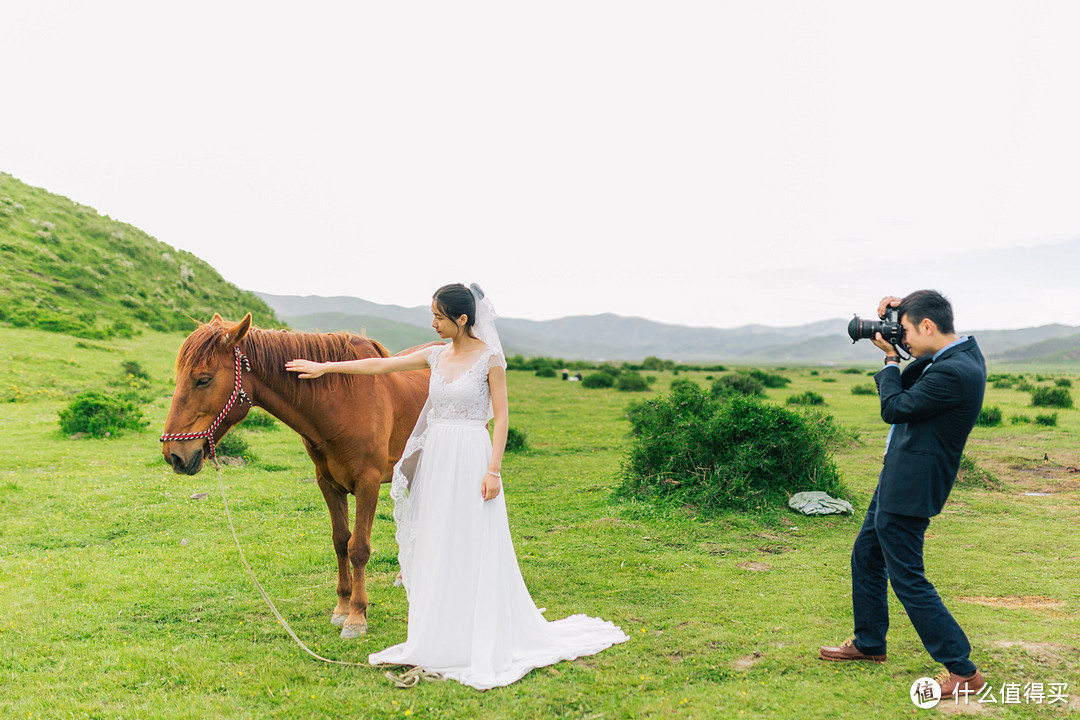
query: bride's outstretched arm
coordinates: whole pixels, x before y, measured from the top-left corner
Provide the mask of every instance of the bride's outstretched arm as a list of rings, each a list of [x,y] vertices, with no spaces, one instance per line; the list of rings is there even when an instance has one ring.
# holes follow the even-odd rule
[[[428,367],[426,358],[421,350],[407,355],[378,358],[369,358],[347,361],[321,363],[302,359],[295,359],[284,364],[287,371],[301,373],[297,376],[302,379],[313,379],[328,373],[337,373],[366,375],[385,374],[399,371],[424,369]]]
[[[492,440],[493,450],[487,473],[482,482],[482,494],[484,501],[496,498],[501,490],[501,465],[506,443],[508,431],[508,405],[505,370],[499,366],[494,366],[489,369],[489,383],[494,419],[493,439]]]

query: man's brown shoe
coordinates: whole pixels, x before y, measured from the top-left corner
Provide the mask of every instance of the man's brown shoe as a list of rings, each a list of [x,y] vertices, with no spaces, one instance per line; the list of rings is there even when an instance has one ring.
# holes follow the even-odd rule
[[[880,664],[886,662],[887,656],[883,654],[881,655],[866,655],[859,651],[854,645],[854,635],[846,640],[838,647],[821,647],[819,653],[819,658],[830,661],[852,661],[857,660],[868,661]]]
[[[935,679],[940,686],[942,700],[956,696],[964,696],[969,697],[979,692],[987,684],[981,673],[977,670],[972,675],[965,677],[951,672],[945,668]]]

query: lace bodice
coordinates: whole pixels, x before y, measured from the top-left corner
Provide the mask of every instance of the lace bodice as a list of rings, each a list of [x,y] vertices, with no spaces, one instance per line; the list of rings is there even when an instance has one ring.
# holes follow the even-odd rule
[[[449,379],[441,372],[439,358],[446,345],[430,347],[427,357],[431,372],[429,389],[430,414],[428,420],[448,419],[455,420],[471,420],[485,422],[491,418],[491,400],[488,373],[489,368],[497,365],[505,368],[506,364],[501,354],[491,348],[486,348],[468,369],[457,376]]]

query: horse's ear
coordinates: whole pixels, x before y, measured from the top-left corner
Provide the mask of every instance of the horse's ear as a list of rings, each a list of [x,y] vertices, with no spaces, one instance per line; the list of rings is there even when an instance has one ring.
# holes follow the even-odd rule
[[[228,329],[222,339],[223,344],[230,347],[235,347],[244,339],[251,326],[251,314],[247,313],[241,321]]]
[[[219,314],[215,312],[214,316],[209,323],[209,325],[224,325],[224,320]]]

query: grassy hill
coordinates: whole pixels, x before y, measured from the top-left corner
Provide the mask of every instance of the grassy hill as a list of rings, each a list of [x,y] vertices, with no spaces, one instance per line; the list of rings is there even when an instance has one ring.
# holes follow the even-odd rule
[[[87,338],[127,337],[147,328],[162,331],[186,331],[193,328],[192,318],[207,321],[215,311],[234,319],[251,310],[256,323],[264,327],[280,324],[269,306],[254,294],[237,288],[201,259],[157,240],[141,230],[97,213],[94,209],[26,184],[5,173],[0,173],[0,323],[66,333]]]

